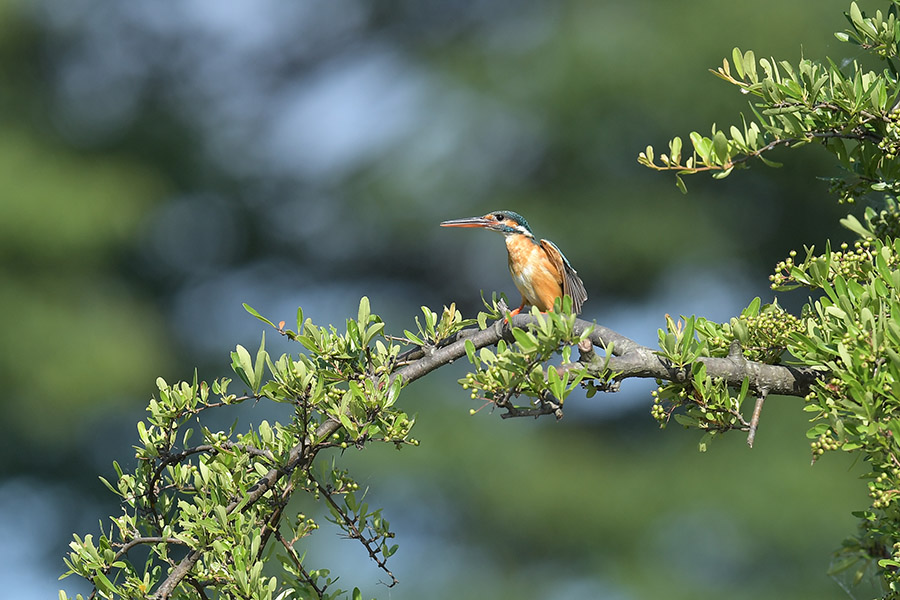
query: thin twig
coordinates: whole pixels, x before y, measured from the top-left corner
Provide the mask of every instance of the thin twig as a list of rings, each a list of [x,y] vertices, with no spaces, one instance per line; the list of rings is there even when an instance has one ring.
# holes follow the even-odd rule
[[[352,518],[341,508],[333,498],[326,486],[319,485],[319,489],[325,499],[340,516],[347,528],[350,538],[359,540],[361,544],[365,547],[370,557],[382,571],[392,578],[391,584],[386,584],[389,588],[395,586],[399,581],[388,567],[386,566],[387,558],[379,548],[373,548],[372,545],[373,538],[366,537],[361,530],[357,527],[358,517]]]
[[[328,586],[320,588],[316,585],[315,581],[305,569],[292,544],[286,540],[282,534],[276,529],[273,533],[277,539],[287,551],[290,558],[307,583],[316,594],[319,599],[323,598]]]
[[[128,542],[123,544],[119,551],[115,555],[111,563],[116,562],[135,546],[145,544],[154,544],[161,543],[183,545],[187,545],[187,542],[177,538],[169,537],[154,536],[150,537],[138,537],[134,538]]]
[[[752,448],[753,446],[763,404],[768,394],[768,390],[764,388],[761,389],[757,398],[751,419],[747,441],[748,446]]]

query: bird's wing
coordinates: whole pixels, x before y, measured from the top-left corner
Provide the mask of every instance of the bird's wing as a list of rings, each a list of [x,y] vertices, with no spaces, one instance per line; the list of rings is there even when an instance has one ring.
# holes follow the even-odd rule
[[[572,299],[574,313],[580,313],[583,304],[587,298],[587,294],[582,281],[566,258],[554,243],[546,239],[542,239],[540,243],[542,247],[556,268],[558,272],[562,274],[562,285],[563,293],[569,295]]]

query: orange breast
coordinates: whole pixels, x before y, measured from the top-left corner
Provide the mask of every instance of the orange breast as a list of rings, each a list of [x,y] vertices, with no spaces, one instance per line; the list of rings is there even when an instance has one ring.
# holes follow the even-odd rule
[[[512,236],[505,238],[508,252],[508,265],[513,281],[527,303],[537,307],[541,311],[545,312],[551,310],[555,299],[563,295],[562,278],[553,265],[540,245],[525,236]]]

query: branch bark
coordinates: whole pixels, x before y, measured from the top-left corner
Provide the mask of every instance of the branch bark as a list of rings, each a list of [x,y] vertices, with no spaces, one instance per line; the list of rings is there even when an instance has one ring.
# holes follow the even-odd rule
[[[580,361],[571,368],[586,367],[590,375],[597,377],[603,375],[604,367],[617,374],[616,381],[634,377],[660,379],[681,383],[689,381],[691,373],[690,366],[679,367],[657,354],[656,350],[642,345],[606,327],[578,319],[575,324],[575,333],[579,335],[591,327],[589,338],[594,346],[602,348],[612,347],[612,356],[607,358],[584,352]],[[746,376],[749,380],[750,389],[779,395],[804,396],[809,393],[810,386],[820,375],[813,369],[761,363],[746,360],[737,346],[737,351],[733,348],[727,357],[702,357],[697,359],[706,365],[708,375],[725,380],[730,385],[739,387]],[[494,345],[501,340],[514,343],[511,327],[522,328],[536,321],[534,316],[518,314],[507,323],[501,319],[482,331],[468,329],[460,332],[446,344],[434,349],[396,371],[395,376],[401,376],[406,384],[444,365],[465,356],[465,341],[470,339],[476,348]]]

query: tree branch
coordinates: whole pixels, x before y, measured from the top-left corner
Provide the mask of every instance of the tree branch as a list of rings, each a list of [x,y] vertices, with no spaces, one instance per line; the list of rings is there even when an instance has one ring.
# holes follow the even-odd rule
[[[579,319],[575,321],[574,331],[577,336],[590,329],[589,338],[594,347],[612,348],[610,357],[602,357],[585,347],[580,349],[580,363],[592,377],[603,377],[612,371],[617,382],[630,377],[662,379],[674,382],[687,382],[691,375],[690,366],[675,366],[653,350],[603,326]],[[725,358],[702,357],[697,359],[705,364],[709,376],[722,379],[738,388],[746,377],[753,391],[804,397],[819,374],[815,370],[747,361],[738,349]],[[483,330],[465,329],[442,341],[440,346],[414,350],[405,356],[406,362],[394,372],[393,378],[400,377],[406,385],[466,355],[465,342],[470,339],[476,349],[494,345],[501,340],[513,343],[512,327],[522,328],[537,321],[534,316],[519,314],[504,320],[499,320]],[[329,419],[319,426],[312,439],[306,439],[290,450],[286,466],[273,468],[242,498],[236,498],[226,508],[227,514],[254,504],[283,478],[299,468],[307,469],[315,456],[318,441],[326,438],[341,428],[339,421]],[[171,570],[152,598],[166,600],[206,552],[206,548],[195,548]],[[554,414],[553,406],[548,404],[535,413]],[[203,446],[185,452],[210,451]]]
[[[753,446],[763,404],[768,394],[768,390],[762,389],[760,391],[755,404],[751,419],[747,441],[748,446],[752,448]]]
[[[616,381],[634,377],[660,379],[681,383],[687,382],[691,376],[690,366],[679,367],[657,354],[656,350],[642,345],[606,327],[580,319],[575,321],[574,334],[579,335],[591,328],[589,338],[595,347],[612,348],[612,356],[605,358],[592,353],[583,353],[579,364],[585,366],[591,376],[598,377],[604,375],[604,364],[607,371],[616,373]],[[705,364],[708,376],[724,379],[730,386],[740,387],[745,377],[749,379],[750,388],[755,391],[765,389],[774,394],[796,396],[804,396],[809,393],[809,386],[820,376],[816,370],[780,365],[771,365],[747,360],[739,351],[730,353],[726,358],[702,357],[697,360]],[[520,314],[511,317],[509,323],[499,320],[482,331],[462,330],[455,340],[398,369],[395,374],[408,383],[423,376],[444,365],[465,356],[465,340],[471,340],[476,349],[493,345],[502,340],[514,342],[511,327],[522,328],[537,321],[533,316]]]

